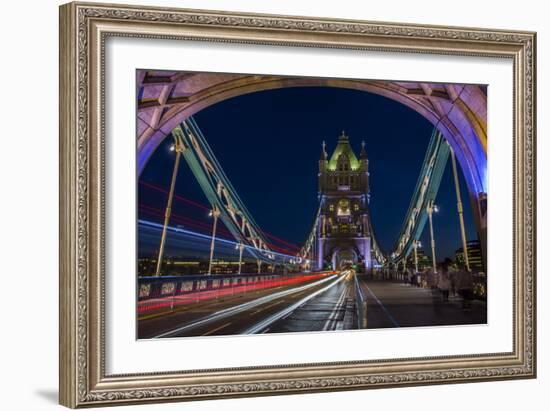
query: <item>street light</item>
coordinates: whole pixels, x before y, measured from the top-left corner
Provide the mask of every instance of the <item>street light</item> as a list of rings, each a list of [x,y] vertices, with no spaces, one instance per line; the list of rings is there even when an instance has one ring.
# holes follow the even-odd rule
[[[176,151],[176,156],[173,170],[169,195],[165,211],[165,215],[158,258],[155,276],[160,276],[167,233],[167,229],[169,222],[173,200],[177,175],[181,154],[184,152],[185,148],[183,143],[181,131],[176,128],[172,133],[172,137],[174,138],[174,143],[170,147],[170,151]]]
[[[213,256],[214,254],[215,243],[217,224],[218,219],[221,214],[219,210],[215,205],[212,210],[209,212],[209,216],[214,218],[212,236],[210,248],[210,253],[209,264],[208,275],[211,275],[212,271]]]
[[[242,256],[243,254],[244,244],[241,242],[237,244],[235,248],[239,250],[239,259],[238,274],[241,274],[242,260]]]
[[[463,205],[462,205],[460,189],[457,170],[456,161],[454,152],[451,147],[450,150],[454,180],[456,197],[457,197],[457,208],[459,219],[462,243],[463,247],[464,255],[465,267],[467,271],[470,271],[469,260],[465,228],[463,214]]]
[[[418,271],[418,259],[417,248],[421,246],[421,245],[420,241],[416,240],[413,240],[414,259],[415,269],[415,273],[419,272]]]
[[[432,199],[427,206],[427,211],[429,219],[430,234],[431,242],[432,258],[432,262],[433,272],[437,273],[436,264],[435,243],[433,227],[433,221],[432,216],[433,212],[437,212],[439,211],[439,207],[433,203]]]

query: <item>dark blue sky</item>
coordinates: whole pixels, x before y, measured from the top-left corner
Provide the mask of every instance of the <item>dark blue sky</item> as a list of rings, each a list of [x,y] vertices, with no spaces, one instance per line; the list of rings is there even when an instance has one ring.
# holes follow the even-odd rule
[[[325,139],[330,156],[343,129],[358,155],[362,139],[366,141],[370,170],[372,222],[380,245],[387,252],[393,248],[411,199],[433,128],[430,123],[414,111],[387,98],[360,91],[320,87],[300,87],[258,92],[230,99],[200,111],[194,117],[223,168],[250,212],[262,229],[295,244],[302,244],[310,230],[317,207],[317,176],[321,142]],[[438,259],[448,256],[454,259],[454,251],[461,246],[451,166],[449,161],[437,199],[441,211],[434,219]],[[166,139],[153,155],[142,174],[141,180],[168,188],[175,156],[168,149],[172,139]],[[177,193],[207,205],[206,200],[183,160],[177,183]],[[465,184],[461,174],[462,195],[465,208],[466,230],[469,239],[477,238]],[[165,206],[165,194],[140,190],[140,205],[145,204],[159,209]],[[184,204],[175,203],[174,212],[183,215],[199,213],[198,219],[203,217],[204,211],[187,209]],[[427,246],[429,237],[426,228],[422,240]],[[140,218],[153,218],[140,213]]]

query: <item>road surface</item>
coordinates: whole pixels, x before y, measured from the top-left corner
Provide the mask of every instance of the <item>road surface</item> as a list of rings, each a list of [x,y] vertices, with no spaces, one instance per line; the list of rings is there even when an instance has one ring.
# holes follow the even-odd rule
[[[138,321],[138,339],[249,334],[264,333],[282,333],[358,329],[355,300],[355,283],[352,272],[344,272],[337,275],[332,275],[300,283],[249,292],[213,300],[204,301],[177,308],[175,312],[161,315],[146,316]],[[487,320],[486,302],[475,301],[465,310],[459,297],[451,297],[449,302],[443,302],[438,292],[413,286],[396,281],[370,280],[358,276],[359,283],[367,302],[367,328],[380,328],[445,325],[484,324]]]
[[[301,307],[321,296],[330,298],[335,292],[342,291],[342,283],[349,283],[349,278],[344,275],[332,275],[304,283],[294,284],[268,289],[260,290],[222,298],[218,300],[205,301],[182,308],[175,312],[166,315],[146,317],[138,322],[138,338],[155,338],[241,334],[262,333],[268,331],[272,325],[281,323]],[[326,309],[331,313],[335,310],[328,301]]]

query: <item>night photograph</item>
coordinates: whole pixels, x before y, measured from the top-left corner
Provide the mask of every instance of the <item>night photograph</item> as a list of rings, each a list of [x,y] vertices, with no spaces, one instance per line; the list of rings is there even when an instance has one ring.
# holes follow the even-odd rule
[[[391,81],[137,70],[137,207],[137,335],[139,339],[278,333],[475,324],[487,323],[487,231],[486,156],[480,155],[482,148],[458,140],[450,122],[432,120],[433,110],[454,121],[469,115],[456,101],[464,100],[483,111],[487,105],[486,85],[397,82]],[[461,135],[478,140],[474,130],[461,130]]]

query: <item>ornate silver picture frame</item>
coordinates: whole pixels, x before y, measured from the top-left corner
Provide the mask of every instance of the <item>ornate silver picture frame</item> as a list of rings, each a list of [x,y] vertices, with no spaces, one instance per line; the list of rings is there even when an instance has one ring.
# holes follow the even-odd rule
[[[60,403],[70,408],[136,403],[284,394],[527,378],[536,377],[536,163],[536,34],[529,32],[323,19],[299,17],[84,3],[70,3],[60,7],[60,360]],[[499,58],[513,63],[513,165],[513,180],[509,183],[513,194],[513,264],[512,271],[512,351],[453,355],[279,364],[154,372],[146,369],[138,373],[111,374],[106,371],[106,331],[109,319],[105,312],[106,278],[106,246],[105,211],[110,205],[106,200],[106,150],[105,103],[108,84],[105,79],[106,43],[111,38],[137,38],[145,40],[198,41],[220,44],[246,44],[261,47],[306,47],[316,49],[335,49],[433,56]]]

